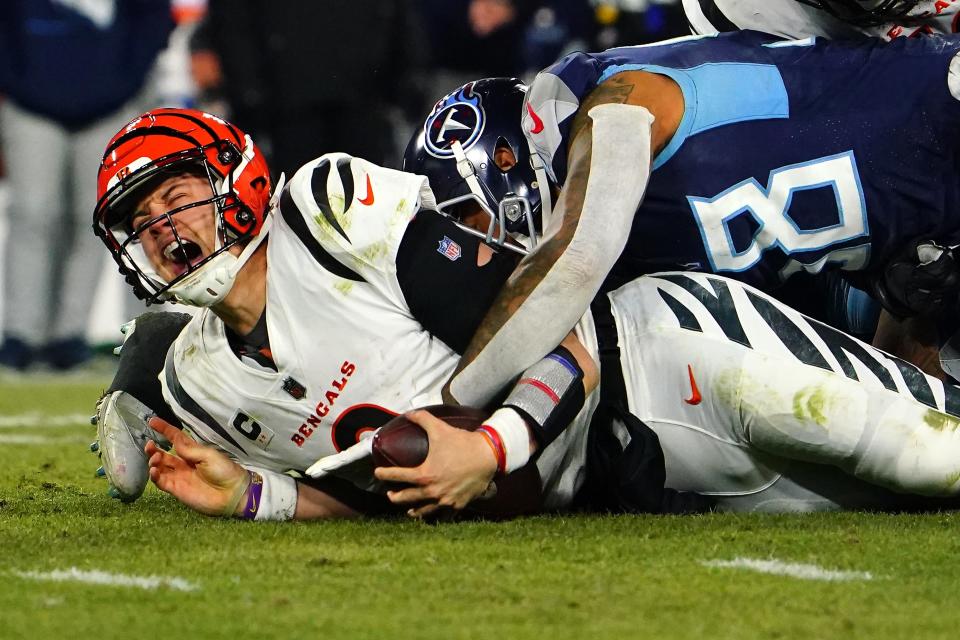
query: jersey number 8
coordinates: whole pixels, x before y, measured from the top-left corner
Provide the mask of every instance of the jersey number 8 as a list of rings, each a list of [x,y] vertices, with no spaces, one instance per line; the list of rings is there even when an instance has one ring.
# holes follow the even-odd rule
[[[869,255],[869,242],[853,247],[831,248],[869,234],[863,191],[852,151],[772,170],[765,190],[753,177],[743,181],[710,198],[687,196],[700,230],[712,269],[716,273],[745,271],[760,261],[764,252],[772,248],[779,248],[791,258],[780,274],[784,278],[801,269],[816,273],[828,262],[840,262],[849,270],[863,267]],[[795,192],[819,188],[832,188],[836,202],[838,223],[817,228],[803,229],[789,213]],[[748,246],[737,252],[730,231],[730,222],[742,215],[752,215],[758,227]]]

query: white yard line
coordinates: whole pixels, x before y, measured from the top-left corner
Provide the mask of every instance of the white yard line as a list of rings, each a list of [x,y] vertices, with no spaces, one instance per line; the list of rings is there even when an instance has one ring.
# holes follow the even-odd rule
[[[743,569],[763,573],[786,576],[805,580],[838,581],[871,580],[875,577],[868,572],[829,570],[815,565],[783,562],[775,559],[764,560],[738,557],[731,560],[710,560],[701,562],[704,566],[720,568]]]
[[[74,436],[58,437],[54,437],[38,435],[22,435],[18,434],[12,435],[0,434],[0,445],[49,445],[64,444],[71,445],[83,443],[96,437],[92,435],[88,438]]]
[[[31,412],[19,414],[0,414],[0,428],[22,428],[45,427],[59,427],[85,425],[90,425],[90,416],[95,412],[91,405],[91,414],[78,413],[54,415],[47,415],[37,412]]]
[[[160,587],[166,587],[180,591],[192,591],[197,590],[198,586],[178,577],[144,576],[138,576],[110,573],[96,570],[88,571],[72,567],[66,570],[58,570],[47,572],[25,571],[14,571],[13,574],[22,578],[43,581],[68,582],[79,582],[92,584],[152,589]]]

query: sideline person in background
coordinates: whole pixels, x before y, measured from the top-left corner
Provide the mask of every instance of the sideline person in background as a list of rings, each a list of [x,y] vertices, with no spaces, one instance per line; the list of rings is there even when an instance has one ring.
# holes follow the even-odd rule
[[[409,77],[420,69],[422,61],[420,32],[410,0],[326,0],[322,2],[210,0],[206,27],[209,43],[219,57],[231,119],[258,139],[274,171],[291,175],[303,164],[316,157],[316,149],[337,149],[383,165],[397,164],[400,149],[394,136],[393,105],[420,98],[408,96],[417,89]]]
[[[96,2],[73,2],[62,0],[9,0],[0,11],[0,93],[6,97],[0,106],[0,132],[9,188],[8,231],[4,255],[3,341],[0,345],[0,365],[20,370],[41,361],[57,369],[67,369],[86,361],[91,355],[85,336],[93,298],[90,282],[96,282],[104,261],[87,229],[89,208],[97,193],[87,173],[98,157],[106,140],[125,122],[144,108],[137,99],[157,56],[164,47],[173,25],[169,0],[100,0]]]

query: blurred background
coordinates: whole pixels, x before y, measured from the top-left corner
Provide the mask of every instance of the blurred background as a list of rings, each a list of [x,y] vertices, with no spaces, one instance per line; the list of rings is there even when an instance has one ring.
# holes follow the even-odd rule
[[[407,141],[439,98],[472,78],[515,75],[529,81],[542,69],[569,52],[652,42],[689,33],[679,0],[122,0],[5,0],[0,16],[0,369],[7,376],[26,372],[79,371],[120,342],[119,324],[143,311],[91,230],[97,164],[108,139],[134,116],[157,106],[193,107],[221,115],[251,134],[267,155],[273,172],[291,174],[303,163],[328,151],[342,151],[397,168]]]

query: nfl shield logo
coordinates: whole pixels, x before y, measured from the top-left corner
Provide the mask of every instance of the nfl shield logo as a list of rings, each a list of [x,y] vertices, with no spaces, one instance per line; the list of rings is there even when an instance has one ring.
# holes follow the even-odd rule
[[[438,252],[453,262],[461,257],[461,246],[445,235],[443,239],[439,243]]]

